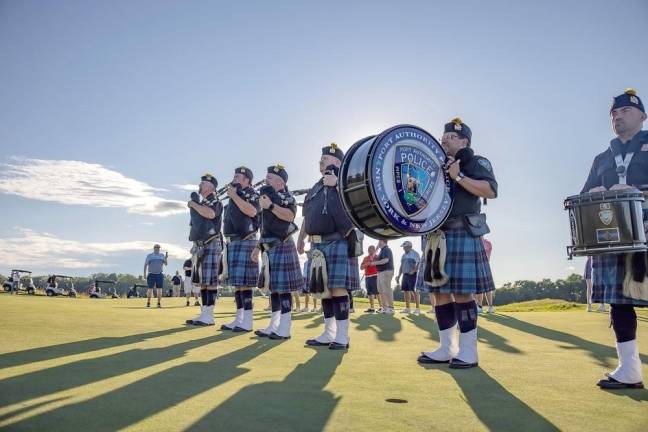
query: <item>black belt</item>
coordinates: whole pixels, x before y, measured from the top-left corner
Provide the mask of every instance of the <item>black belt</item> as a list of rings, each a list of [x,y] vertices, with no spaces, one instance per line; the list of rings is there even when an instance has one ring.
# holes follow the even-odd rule
[[[236,241],[247,240],[251,239],[255,236],[256,232],[248,234],[244,235],[241,235],[225,236],[227,242],[230,243]]]
[[[344,239],[343,235],[337,232],[333,233],[320,235],[309,235],[309,242],[317,244],[317,243],[328,242]]]
[[[441,227],[442,231],[444,229],[449,229],[464,228],[465,226],[464,221],[462,216],[458,216],[458,217],[451,218],[445,221],[443,225]]]
[[[263,252],[267,251],[278,245],[284,241],[280,239],[273,239],[272,241],[266,242],[260,242],[259,245],[260,250]]]

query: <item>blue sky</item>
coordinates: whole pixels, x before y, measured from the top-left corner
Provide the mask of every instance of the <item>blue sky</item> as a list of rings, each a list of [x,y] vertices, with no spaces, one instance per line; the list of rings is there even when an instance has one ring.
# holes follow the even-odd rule
[[[181,210],[188,193],[176,186],[195,183],[202,172],[211,171],[224,183],[238,164],[247,164],[260,177],[268,165],[278,161],[286,164],[292,189],[307,187],[316,180],[320,148],[333,140],[345,149],[358,139],[400,123],[414,123],[440,138],[443,123],[458,115],[472,128],[474,151],[491,159],[500,185],[500,197],[487,205],[493,251],[492,264],[497,285],[518,279],[558,278],[582,269],[582,260],[566,261],[564,252],[569,236],[562,199],[581,190],[594,155],[605,149],[611,137],[608,112],[611,97],[632,86],[648,101],[647,5],[646,1],[450,2],[355,2],[61,1],[51,2],[0,0],[0,228],[0,273],[19,265],[39,272],[64,271],[81,275],[97,271],[139,273],[149,244],[157,240],[172,251],[171,270],[178,268],[187,245],[188,215]]]

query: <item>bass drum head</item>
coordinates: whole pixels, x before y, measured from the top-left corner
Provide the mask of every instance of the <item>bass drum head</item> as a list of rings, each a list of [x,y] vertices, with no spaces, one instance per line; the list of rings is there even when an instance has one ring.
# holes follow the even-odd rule
[[[365,138],[355,143],[345,156],[340,173],[340,179],[344,206],[355,225],[366,234],[375,238],[391,239],[406,236],[419,236],[439,228],[447,218],[452,208],[452,200],[450,182],[443,169],[447,157],[438,141],[430,134],[421,128],[410,125],[400,125],[391,128],[374,137]]]

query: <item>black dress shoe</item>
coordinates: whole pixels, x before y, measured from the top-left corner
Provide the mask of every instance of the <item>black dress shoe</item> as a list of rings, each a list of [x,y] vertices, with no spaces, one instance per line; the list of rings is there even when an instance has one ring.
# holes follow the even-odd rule
[[[189,319],[187,320],[186,321],[186,325],[194,325],[194,320]]]
[[[612,390],[625,389],[643,389],[644,387],[643,383],[641,382],[631,384],[621,383],[613,378],[609,377],[608,378],[599,380],[596,384],[602,389],[608,389]]]
[[[260,337],[269,337],[269,335],[268,334],[261,331],[261,330],[257,330],[253,333],[257,336]]]
[[[436,360],[429,357],[421,353],[421,355],[417,358],[417,362],[423,364],[445,364],[449,363],[449,360],[444,361],[442,360]]]
[[[206,323],[201,321],[194,320],[193,323],[193,325],[200,326],[214,326],[215,324]]]
[[[252,330],[248,330],[238,326],[236,326],[232,329],[230,329],[234,332],[249,332]]]
[[[329,349],[334,350],[344,350],[348,349],[350,345],[348,344],[342,344],[335,342],[331,342],[329,345]]]
[[[449,368],[458,369],[467,369],[478,366],[478,362],[472,363],[468,363],[456,358],[454,358],[450,360],[449,364]]]
[[[307,346],[311,346],[315,347],[322,346],[328,346],[331,344],[327,342],[320,342],[315,339],[310,339],[305,342],[306,347]]]
[[[281,336],[273,332],[268,336],[270,339],[277,340],[285,340],[290,339],[290,336],[285,336],[287,337]]]
[[[221,330],[230,331],[234,329],[228,326],[223,324],[223,326],[222,324],[220,328]]]

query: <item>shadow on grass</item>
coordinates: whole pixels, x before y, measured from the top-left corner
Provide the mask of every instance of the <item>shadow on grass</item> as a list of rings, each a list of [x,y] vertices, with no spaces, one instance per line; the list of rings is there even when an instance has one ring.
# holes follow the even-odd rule
[[[509,340],[482,327],[478,327],[478,331],[479,341],[488,345],[494,349],[507,353],[518,354],[524,353],[521,350],[509,344]],[[430,339],[439,342],[438,333],[438,328],[434,319],[424,315],[417,316],[413,315],[405,318],[406,321],[410,321],[420,329],[428,333]]]
[[[188,328],[183,327],[118,337],[104,337],[48,346],[13,352],[0,355],[0,368],[4,368],[41,361],[49,360],[61,357],[86,353],[98,350],[141,342],[150,339],[170,335],[179,332],[188,330]]]
[[[355,318],[350,319],[352,323],[356,324],[356,330],[361,331],[370,331],[374,332],[379,340],[384,341],[394,341],[396,333],[400,332],[402,329],[402,325],[400,320],[389,314],[363,314]]]
[[[167,347],[130,350],[96,358],[83,360],[45,369],[6,379],[0,381],[0,405],[9,405],[114,377],[181,357],[188,351],[216,341],[214,336],[199,339],[195,339]],[[229,333],[225,335],[221,335],[219,340],[237,334]]]
[[[199,394],[212,389],[249,371],[238,366],[251,360],[278,345],[275,341],[257,340],[241,349],[205,362],[188,362],[145,377],[132,383],[88,400],[65,406],[28,418],[10,425],[11,430],[47,430],[53,427],[62,430],[77,430],[83,427],[88,427],[94,431],[112,431],[130,426]],[[201,343],[205,345],[223,340],[228,337],[223,334],[203,339]]]
[[[488,320],[505,326],[543,338],[568,344],[562,348],[569,350],[574,349],[580,349],[585,351],[603,367],[608,368],[616,367],[617,359],[616,349],[613,347],[586,340],[578,336],[540,326],[505,315],[500,314],[488,315]],[[648,356],[641,354],[640,357],[643,363],[648,363]]]
[[[298,365],[283,381],[254,384],[243,388],[206,415],[188,429],[193,432],[222,430],[241,431],[319,431],[323,430],[340,399],[324,389],[333,376],[343,357],[344,352],[325,349],[317,349],[313,357],[304,363]]]
[[[488,430],[529,431],[560,431],[557,427],[514,395],[479,367],[466,370],[459,370],[451,369],[446,365],[421,365],[427,369],[435,369],[450,374],[460,387],[465,398],[466,403],[473,411],[486,428]]]

